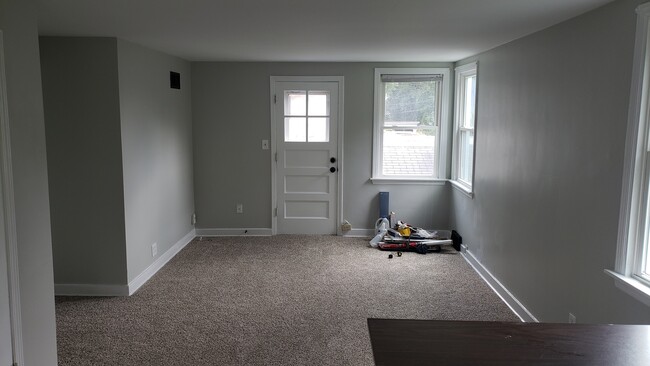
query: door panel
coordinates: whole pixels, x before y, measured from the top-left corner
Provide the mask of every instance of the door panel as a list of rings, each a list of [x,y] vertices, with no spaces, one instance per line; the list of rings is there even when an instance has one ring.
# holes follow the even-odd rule
[[[329,176],[302,176],[297,175],[293,176],[285,176],[285,194],[296,193],[309,193],[328,194],[330,193],[329,182]]]
[[[338,171],[336,162],[331,162],[332,157],[337,161],[338,145],[337,137],[338,119],[338,82],[283,82],[277,81],[275,85],[276,96],[284,98],[277,101],[274,120],[276,124],[277,148],[276,176],[277,182],[277,233],[311,234],[336,234],[337,193]]]

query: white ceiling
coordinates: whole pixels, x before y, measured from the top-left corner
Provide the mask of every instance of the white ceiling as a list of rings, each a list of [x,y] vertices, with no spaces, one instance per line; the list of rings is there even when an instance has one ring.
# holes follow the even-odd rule
[[[457,61],[550,26],[600,6],[613,0],[288,0],[38,0],[39,34],[45,35],[88,36],[113,36],[192,61]]]

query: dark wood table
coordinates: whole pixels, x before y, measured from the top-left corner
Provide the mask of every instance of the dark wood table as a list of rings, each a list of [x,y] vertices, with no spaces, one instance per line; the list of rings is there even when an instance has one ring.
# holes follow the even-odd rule
[[[374,358],[377,366],[390,365],[455,365],[472,366],[495,365],[503,366],[518,365],[645,366],[650,366],[650,325],[614,325],[568,324],[456,321],[376,319],[367,319]]]

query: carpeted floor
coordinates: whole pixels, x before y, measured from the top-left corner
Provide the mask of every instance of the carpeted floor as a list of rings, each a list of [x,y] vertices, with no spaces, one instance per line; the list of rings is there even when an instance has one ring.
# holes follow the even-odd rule
[[[520,321],[452,247],[440,253],[418,254],[409,252],[389,260],[386,253],[369,247],[366,240],[331,236],[296,236],[280,235],[273,237],[236,237],[195,239],[131,297],[98,298],[82,297],[57,297],[56,306],[59,365],[373,365],[373,360],[366,322],[369,317],[389,318]]]

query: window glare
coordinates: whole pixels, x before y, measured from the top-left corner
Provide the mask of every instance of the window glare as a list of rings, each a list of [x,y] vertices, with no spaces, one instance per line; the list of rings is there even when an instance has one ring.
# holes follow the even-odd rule
[[[309,91],[308,98],[308,112],[310,116],[329,116],[329,92],[325,91]]]
[[[306,142],[306,118],[287,117],[285,120],[285,142]]]
[[[307,99],[306,95],[306,91],[285,91],[285,114],[289,116],[306,116],[306,103]]]
[[[329,118],[315,117],[309,117],[308,120],[308,142],[329,142]]]

